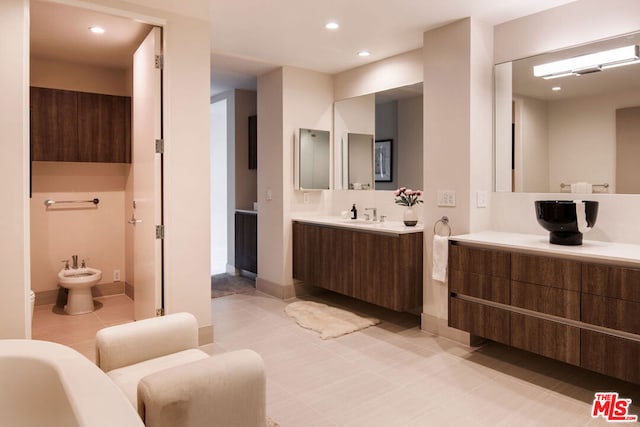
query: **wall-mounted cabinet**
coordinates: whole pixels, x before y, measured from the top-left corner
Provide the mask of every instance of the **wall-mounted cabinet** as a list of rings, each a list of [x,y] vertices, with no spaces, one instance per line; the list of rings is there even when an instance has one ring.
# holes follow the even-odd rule
[[[422,305],[422,232],[402,234],[378,233],[299,222],[293,222],[293,277],[307,284],[323,288],[397,311],[408,311]]]
[[[568,259],[557,256],[544,256],[473,246],[452,242],[449,249],[449,326],[467,331],[474,335],[500,342],[594,371],[640,384],[640,315],[640,269]]]
[[[32,161],[100,162],[127,163],[131,162],[131,97],[79,92],[45,88],[31,87],[31,129]]]

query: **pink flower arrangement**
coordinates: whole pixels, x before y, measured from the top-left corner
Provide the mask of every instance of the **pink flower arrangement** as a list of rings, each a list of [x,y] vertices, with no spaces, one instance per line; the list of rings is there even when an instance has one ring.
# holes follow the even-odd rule
[[[413,190],[402,187],[394,192],[394,196],[396,197],[395,202],[397,204],[409,207],[424,202],[418,197],[422,196],[422,190]]]

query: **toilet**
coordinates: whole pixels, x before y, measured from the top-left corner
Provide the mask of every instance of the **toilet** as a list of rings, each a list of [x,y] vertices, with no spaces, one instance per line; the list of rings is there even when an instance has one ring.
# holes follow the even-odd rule
[[[92,286],[96,285],[101,279],[102,275],[101,271],[97,269],[86,267],[79,268],[63,269],[58,273],[58,281],[59,285],[68,290],[67,304],[64,306],[64,310],[67,314],[74,315],[89,313],[94,311],[94,305],[92,293]]]

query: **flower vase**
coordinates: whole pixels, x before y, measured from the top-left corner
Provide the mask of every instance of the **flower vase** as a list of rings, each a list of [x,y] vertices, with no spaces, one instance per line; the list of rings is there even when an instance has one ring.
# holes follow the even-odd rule
[[[406,210],[404,211],[403,216],[403,221],[406,226],[416,226],[418,220],[416,212],[413,210],[411,206],[408,206]]]

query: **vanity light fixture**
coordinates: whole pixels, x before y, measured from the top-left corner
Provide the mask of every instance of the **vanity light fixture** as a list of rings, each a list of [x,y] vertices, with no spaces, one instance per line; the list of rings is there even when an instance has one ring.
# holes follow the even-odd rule
[[[362,50],[358,52],[358,56],[362,57],[366,57],[370,56],[371,53],[369,51],[365,50]]]
[[[581,75],[601,71],[605,69],[619,66],[628,65],[639,62],[640,58],[640,50],[637,44],[608,50],[580,56],[563,60],[537,65],[533,67],[534,76],[546,79],[550,79],[573,75]]]
[[[90,26],[89,29],[92,33],[97,34],[101,34],[105,33],[105,29],[99,26]]]
[[[340,27],[338,23],[334,21],[329,21],[325,26],[326,29],[329,30],[335,30],[339,28]]]
[[[553,88],[552,86],[552,91],[561,91],[561,87],[559,86],[554,86]]]

